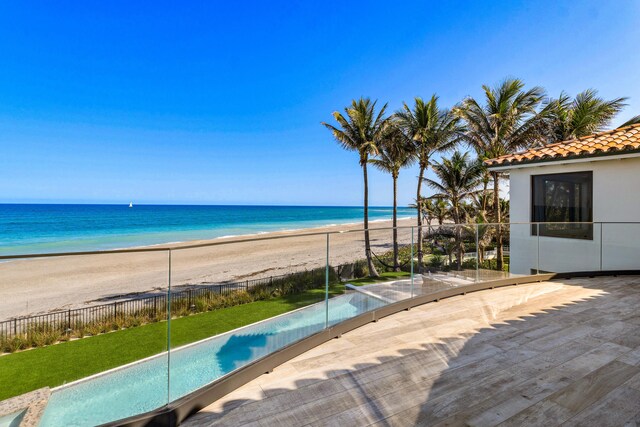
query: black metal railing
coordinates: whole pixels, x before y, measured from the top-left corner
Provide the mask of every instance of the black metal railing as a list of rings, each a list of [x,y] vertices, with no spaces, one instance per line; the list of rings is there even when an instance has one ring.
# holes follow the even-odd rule
[[[148,318],[158,320],[166,319],[167,313],[167,292],[156,294],[87,307],[67,309],[35,315],[17,317],[0,322],[0,334],[9,337],[25,334],[50,331],[54,330],[64,332],[97,322],[115,322],[126,316],[144,313]],[[215,284],[206,284],[192,285],[187,289],[171,292],[171,305],[192,307],[196,300],[207,301],[218,295],[227,295],[234,291],[243,290],[247,291],[252,288],[259,285],[272,285],[274,281],[289,276],[290,273],[276,276]]]

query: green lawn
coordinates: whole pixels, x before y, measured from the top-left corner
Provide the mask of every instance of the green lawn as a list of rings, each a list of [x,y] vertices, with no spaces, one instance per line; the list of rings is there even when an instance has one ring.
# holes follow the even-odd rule
[[[138,360],[165,351],[167,347],[167,322],[158,322],[137,327],[35,349],[0,356],[0,400],[14,396],[46,386],[53,387]],[[320,301],[324,300],[324,288],[305,291],[301,294],[285,296],[202,313],[172,320],[171,325],[171,346],[176,347],[203,339],[296,309]],[[379,279],[366,278],[348,281],[356,285],[362,285],[408,277],[410,273],[383,273]],[[330,288],[330,295],[336,295],[344,292],[344,285],[334,283]]]
[[[0,401],[45,386],[53,387],[144,358],[165,351],[167,347],[167,322],[160,322],[119,331],[11,354],[0,356]],[[324,288],[307,291],[301,294],[280,297],[212,311],[172,320],[171,325],[171,346],[175,347],[199,340],[290,311],[320,301],[324,300]],[[344,286],[337,284],[330,287],[331,296],[344,293]]]

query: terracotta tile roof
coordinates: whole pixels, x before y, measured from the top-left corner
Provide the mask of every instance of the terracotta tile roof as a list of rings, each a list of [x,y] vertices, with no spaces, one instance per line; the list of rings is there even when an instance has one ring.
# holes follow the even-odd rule
[[[485,164],[491,167],[507,166],[548,161],[554,161],[597,156],[602,155],[624,154],[630,152],[640,151],[640,123],[621,128],[603,132],[571,140],[551,144],[517,153],[486,160]]]

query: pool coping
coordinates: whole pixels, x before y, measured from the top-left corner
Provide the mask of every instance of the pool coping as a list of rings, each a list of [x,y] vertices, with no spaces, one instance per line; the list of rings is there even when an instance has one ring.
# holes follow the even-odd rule
[[[19,424],[20,427],[34,427],[38,426],[46,408],[51,391],[47,386],[0,402],[0,416],[5,416],[24,413]]]

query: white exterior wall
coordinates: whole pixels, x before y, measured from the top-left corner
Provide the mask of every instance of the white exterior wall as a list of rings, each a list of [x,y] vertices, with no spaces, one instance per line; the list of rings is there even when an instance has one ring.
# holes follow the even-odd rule
[[[593,240],[586,240],[550,237],[539,237],[531,235],[531,226],[512,224],[510,232],[511,245],[510,268],[512,273],[527,274],[536,269],[553,272],[584,271],[611,270],[640,269],[640,224],[614,224],[594,225]],[[633,221],[640,222],[640,157],[620,159],[599,159],[592,161],[561,164],[545,163],[510,170],[510,222],[531,222],[531,175],[592,171],[593,175],[593,222],[614,222]]]

